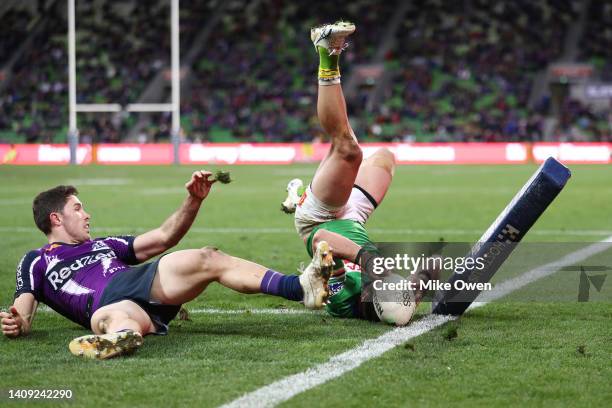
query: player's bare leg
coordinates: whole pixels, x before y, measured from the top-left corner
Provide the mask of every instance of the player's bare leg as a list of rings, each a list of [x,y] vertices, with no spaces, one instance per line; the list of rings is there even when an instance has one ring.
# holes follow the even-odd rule
[[[395,168],[395,159],[392,152],[385,148],[381,148],[361,163],[355,182],[355,184],[367,191],[374,199],[379,206],[384,198],[392,181]]]
[[[148,315],[137,303],[129,300],[122,300],[122,301],[107,305],[100,308],[93,314],[91,321],[92,331],[96,334],[112,333],[124,330],[130,330],[138,332],[142,335],[155,332],[155,327]]]
[[[151,299],[163,304],[178,305],[192,300],[202,293],[211,282],[218,282],[224,286],[242,293],[266,293],[281,296],[293,300],[302,300],[307,308],[321,308],[327,292],[327,281],[333,265],[333,259],[326,243],[321,243],[321,249],[313,259],[313,268],[307,268],[301,276],[283,275],[258,264],[226,254],[214,248],[206,247],[201,249],[177,251],[161,258],[151,290]]]
[[[327,86],[319,86],[318,109],[318,116],[325,131],[331,138],[331,147],[327,155],[318,168],[311,184],[311,188],[315,196],[325,204],[336,207],[343,206],[348,200],[356,178],[362,158],[362,153],[354,133],[348,121],[344,99],[340,85],[329,85]]]
[[[393,178],[395,166],[395,159],[393,153],[385,148],[381,148],[362,163],[355,183],[367,191],[373,198],[380,205],[386,194]],[[417,284],[414,294],[415,303],[418,305],[426,295],[426,291],[422,289],[427,281],[439,279],[440,273],[440,268],[422,269],[414,273],[410,279]]]
[[[235,290],[244,293],[258,293],[258,285],[266,271],[264,267],[251,262],[235,258],[211,247],[205,247],[200,249],[176,251],[161,258],[158,266],[158,270],[151,289],[151,299],[163,304],[178,305],[191,301],[204,291],[211,282],[218,282]],[[233,278],[223,273],[230,268],[236,272]]]
[[[142,335],[155,332],[155,326],[145,311],[137,304],[127,299],[119,302],[102,307],[95,312],[91,320],[91,324],[94,334],[80,337],[73,340],[69,343],[69,349],[75,355],[87,358],[98,359],[106,359],[121,355],[132,353],[143,344]]]
[[[311,32],[311,38],[320,57],[317,111],[319,120],[324,130],[331,138],[331,148],[327,155],[320,165],[314,176],[311,186],[314,195],[325,204],[337,207],[343,206],[348,200],[362,160],[362,153],[348,119],[346,104],[340,81],[340,73],[338,63],[339,55],[346,46],[345,40],[355,29],[354,24],[343,22],[313,28]]]
[[[387,192],[393,177],[395,166],[395,159],[393,153],[385,148],[381,148],[367,159],[363,161],[359,169],[355,182],[355,184],[362,188],[369,193],[379,206],[381,204]],[[336,257],[353,261],[359,263],[359,252],[362,248],[350,240],[336,233],[321,229],[315,232],[312,242],[314,247],[318,242],[323,240],[328,242]]]

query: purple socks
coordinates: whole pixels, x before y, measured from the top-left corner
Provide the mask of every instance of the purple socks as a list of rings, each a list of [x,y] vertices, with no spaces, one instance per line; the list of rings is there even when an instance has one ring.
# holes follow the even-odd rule
[[[272,270],[268,270],[261,281],[260,288],[261,293],[279,296],[289,300],[300,301],[303,299],[303,291],[299,282],[299,277],[296,275],[286,275]]]

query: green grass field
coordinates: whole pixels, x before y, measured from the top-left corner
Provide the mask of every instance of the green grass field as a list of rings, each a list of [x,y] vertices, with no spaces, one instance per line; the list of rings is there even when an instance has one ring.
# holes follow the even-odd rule
[[[186,306],[191,312],[191,321],[174,321],[167,337],[146,337],[145,344],[134,356],[101,362],[80,360],[68,353],[67,342],[88,332],[53,312],[39,311],[30,336],[16,340],[0,339],[0,389],[72,389],[75,401],[40,402],[44,405],[124,407],[129,406],[219,406],[286,376],[300,372],[391,330],[388,326],[355,320],[332,319],[321,313],[276,314],[204,312],[200,309],[238,310],[280,308],[300,309],[301,305],[262,295],[240,295],[213,284],[201,297]],[[497,302],[470,312],[460,319],[423,334],[339,377],[289,399],[284,406],[445,406],[450,405],[607,406],[612,399],[612,310],[609,296],[606,302]],[[15,266],[25,251],[45,245],[44,237],[33,226],[30,201],[38,191],[60,184],[75,184],[87,211],[92,214],[92,235],[137,234],[159,225],[180,203],[185,194],[183,186],[195,168],[181,167],[0,167],[0,235],[3,249],[0,259],[0,307],[11,305],[15,282]],[[476,241],[534,170],[535,166],[407,166],[398,168],[387,198],[368,223],[374,241]],[[287,180],[298,176],[308,181],[316,167],[308,165],[230,167],[235,183],[215,186],[193,227],[177,248],[190,248],[211,245],[286,273],[294,273],[301,262],[309,261],[302,244],[294,231],[292,219],[279,211]],[[612,235],[612,166],[574,166],[572,180],[528,235],[526,241],[593,243]],[[578,274],[546,277],[551,284],[569,278],[558,290],[577,291]],[[422,305],[415,320],[427,313],[427,305]],[[601,290],[610,292],[610,278]]]

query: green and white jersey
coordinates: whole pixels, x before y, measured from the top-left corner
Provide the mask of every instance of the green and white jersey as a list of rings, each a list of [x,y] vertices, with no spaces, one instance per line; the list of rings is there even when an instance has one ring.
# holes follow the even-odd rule
[[[332,316],[348,318],[357,317],[356,305],[361,293],[361,287],[362,283],[360,266],[355,264],[351,261],[336,258],[335,272],[335,276],[331,277],[329,281],[330,295],[329,302],[326,306],[326,312]],[[308,238],[306,244],[308,253],[312,258],[312,242],[314,234],[320,229],[331,231],[351,240],[360,246],[373,246],[363,224],[352,220],[340,219],[342,220],[332,220],[315,226]]]

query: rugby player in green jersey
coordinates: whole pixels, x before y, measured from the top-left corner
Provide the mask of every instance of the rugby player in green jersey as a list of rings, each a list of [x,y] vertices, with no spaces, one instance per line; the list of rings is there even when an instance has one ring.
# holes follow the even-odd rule
[[[339,66],[339,56],[347,46],[346,38],[355,31],[355,24],[341,21],[333,24],[322,25],[311,30],[311,39],[319,55],[317,114],[323,130],[331,137],[331,148],[319,166],[310,184],[305,187],[300,179],[291,180],[287,188],[288,196],[281,206],[284,212],[293,213],[297,232],[304,242],[311,257],[319,242],[328,241],[336,260],[336,267],[328,283],[326,311],[334,317],[354,317],[400,325],[406,325],[423,293],[403,293],[404,304],[401,308],[394,304],[385,311],[384,307],[392,305],[388,301],[378,305],[362,295],[364,283],[361,269],[368,270],[368,264],[378,254],[364,226],[368,218],[384,198],[392,180],[395,164],[394,156],[387,148],[382,148],[363,161],[362,151],[348,119],[346,105],[341,85]],[[421,271],[415,275],[415,279],[431,279],[432,271]]]

